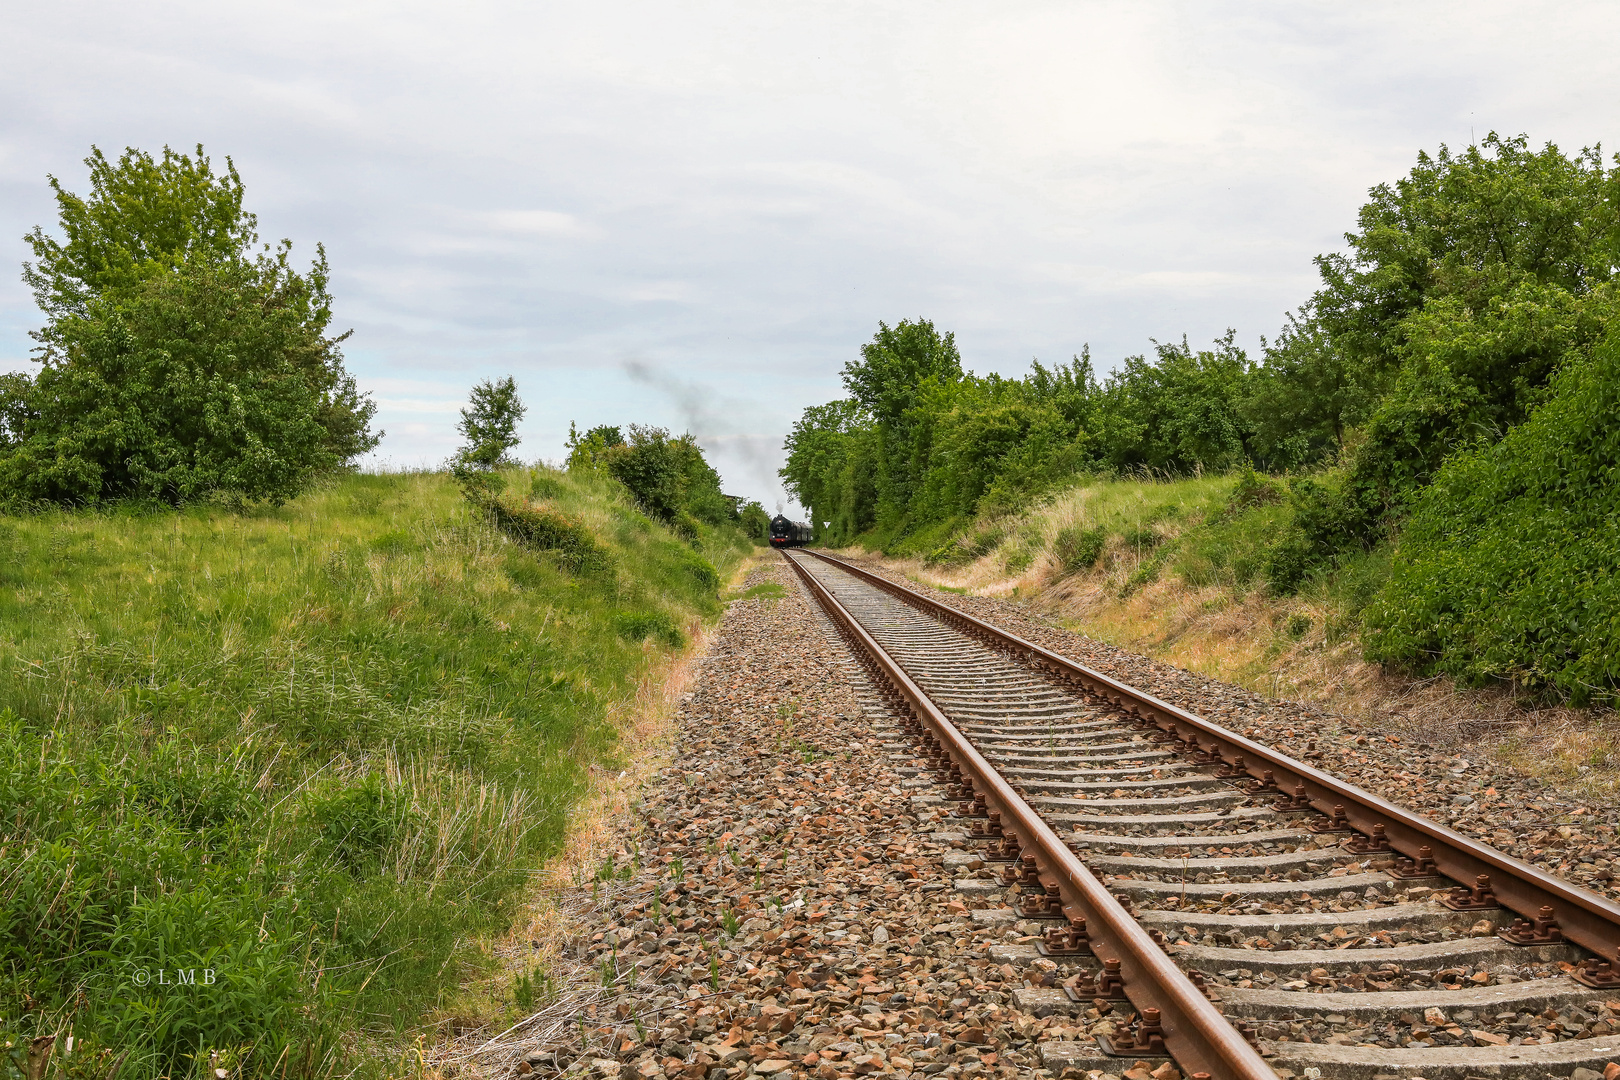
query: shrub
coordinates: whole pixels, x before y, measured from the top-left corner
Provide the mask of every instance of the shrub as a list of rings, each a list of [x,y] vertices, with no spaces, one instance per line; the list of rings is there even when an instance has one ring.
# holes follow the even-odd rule
[[[612,558],[587,526],[577,519],[546,504],[491,497],[480,502],[497,526],[514,539],[534,549],[551,553],[568,569],[581,573],[605,573],[612,569]]]
[[[1122,539],[1127,546],[1140,549],[1157,547],[1163,540],[1163,536],[1149,525],[1137,525],[1127,528],[1122,534]]]
[[[1063,573],[1070,574],[1093,568],[1100,558],[1108,536],[1103,528],[1081,529],[1074,525],[1060,530],[1053,541],[1053,551],[1057,558]]]
[[[1432,487],[1420,497],[1398,547],[1391,579],[1365,615],[1368,657],[1447,673],[1469,683],[1505,680],[1554,692],[1576,702],[1614,698],[1620,683],[1620,501],[1620,371],[1620,334],[1613,334],[1586,360],[1569,362],[1553,382],[1551,399],[1496,445],[1457,454],[1441,468]]]
[[[1229,514],[1259,506],[1280,503],[1286,499],[1286,489],[1279,483],[1249,468],[1240,473],[1238,481],[1228,497],[1227,508]]]
[[[1020,545],[1012,549],[1006,557],[1004,565],[1005,572],[1010,575],[1018,575],[1027,571],[1034,562],[1035,554],[1027,547]]]
[[[414,822],[417,817],[407,798],[396,787],[385,787],[379,777],[372,774],[358,783],[346,784],[329,793],[311,798],[308,811],[320,835],[338,862],[352,870],[363,869],[379,860],[386,849],[393,845]]]

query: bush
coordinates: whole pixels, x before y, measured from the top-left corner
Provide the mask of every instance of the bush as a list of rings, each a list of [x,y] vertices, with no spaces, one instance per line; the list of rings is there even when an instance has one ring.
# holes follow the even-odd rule
[[[1241,472],[1237,483],[1228,497],[1227,509],[1230,514],[1260,506],[1283,502],[1287,495],[1286,489],[1278,482],[1256,472],[1252,469],[1246,469]]]
[[[576,519],[548,505],[492,497],[483,504],[498,527],[518,541],[532,548],[551,553],[566,567],[576,572],[606,572],[612,569],[612,559],[587,526]]]
[[[1094,568],[1100,558],[1106,544],[1107,534],[1103,528],[1081,529],[1076,526],[1069,526],[1058,532],[1053,543],[1053,551],[1064,574],[1070,574]]]
[[[352,870],[361,870],[380,860],[385,850],[394,844],[413,823],[416,817],[407,797],[394,787],[385,787],[379,777],[372,775],[359,782],[338,786],[335,790],[310,800],[308,811],[320,835],[338,862]]]
[[[1614,698],[1620,685],[1620,500],[1620,358],[1620,334],[1612,334],[1586,361],[1570,361],[1554,381],[1551,399],[1496,445],[1455,455],[1441,468],[1432,486],[1419,499],[1398,548],[1391,579],[1366,615],[1368,657],[1449,674],[1471,684],[1503,680],[1552,691],[1576,702]]]

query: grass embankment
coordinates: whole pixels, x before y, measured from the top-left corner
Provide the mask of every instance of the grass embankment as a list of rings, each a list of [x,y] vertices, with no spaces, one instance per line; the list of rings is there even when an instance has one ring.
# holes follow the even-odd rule
[[[121,1079],[203,1073],[211,1050],[242,1075],[313,1076],[351,1068],[407,1030],[488,962],[476,939],[503,930],[520,906],[530,873],[557,847],[591,765],[614,763],[616,721],[643,682],[718,606],[718,575],[749,550],[739,532],[706,530],[691,543],[641,515],[611,480],[543,471],[510,474],[504,502],[530,531],[474,510],[444,474],[350,476],[278,509],[247,513],[202,507],[177,512],[54,512],[0,518],[0,1031],[10,1040],[46,1033],[77,1035],[74,1053],[53,1059],[53,1074],[100,1075],[122,1056]],[[21,1063],[0,1057],[0,1076]]]
[[[1281,595],[1267,583],[1269,564],[1293,525],[1294,510],[1280,486],[1226,475],[1164,481],[1098,480],[1077,486],[1020,515],[980,523],[928,560],[894,560],[890,564],[919,580],[957,591],[1019,599],[1094,638],[1271,696],[1321,703],[1356,718],[1441,743],[1486,745],[1501,758],[1553,781],[1578,784],[1594,795],[1620,789],[1620,750],[1603,714],[1529,701],[1502,690],[1465,690],[1442,678],[1413,679],[1366,661],[1363,652],[1363,618],[1389,579],[1392,555],[1388,546],[1341,556],[1337,563],[1307,577],[1294,594]]]

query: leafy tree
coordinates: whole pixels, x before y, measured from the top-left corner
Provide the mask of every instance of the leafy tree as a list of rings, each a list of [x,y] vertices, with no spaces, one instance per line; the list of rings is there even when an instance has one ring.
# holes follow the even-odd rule
[[[1434,158],[1422,152],[1410,174],[1394,185],[1378,185],[1358,215],[1359,230],[1345,236],[1351,251],[1318,258],[1324,285],[1312,303],[1321,329],[1363,385],[1391,387],[1402,381],[1421,383],[1438,340],[1476,335],[1482,322],[1496,323],[1496,342],[1460,365],[1446,365],[1471,405],[1420,432],[1387,412],[1405,413],[1414,388],[1401,389],[1374,410],[1369,444],[1400,437],[1407,445],[1399,463],[1385,455],[1359,468],[1366,482],[1405,488],[1427,476],[1448,442],[1494,427],[1499,431],[1521,421],[1552,372],[1548,350],[1538,343],[1539,308],[1569,310],[1620,271],[1620,169],[1606,170],[1597,147],[1568,158],[1552,144],[1533,152],[1526,137],[1502,138],[1493,133],[1457,155],[1443,146]]]
[[[810,513],[817,526],[827,526],[835,542],[845,541],[870,527],[875,520],[876,494],[868,445],[873,441],[871,416],[853,399],[841,399],[824,405],[807,407],[794,425],[783,447],[789,452],[780,474],[787,488]]]
[[[326,336],[332,313],[324,248],[306,274],[291,269],[289,241],[257,251],[256,219],[242,209],[242,186],[233,166],[217,177],[199,147],[196,159],[166,149],[161,162],[132,148],[113,164],[97,149],[88,160],[93,191],[81,199],[53,179],[64,240],[35,229],[27,238],[36,257],[23,272],[49,322],[36,333],[39,373],[0,381],[0,496],[81,504],[123,496],[177,503],[215,491],[276,502],[294,496],[316,474],[346,465],[380,441],[369,429],[375,409],[343,367],[339,337]]]
[[[1328,561],[1347,548],[1372,545],[1387,537],[1446,457],[1468,446],[1495,441],[1532,414],[1563,357],[1586,350],[1601,337],[1609,318],[1605,295],[1620,268],[1620,168],[1606,170],[1596,147],[1568,158],[1552,144],[1533,152],[1524,136],[1507,139],[1493,135],[1462,153],[1421,154],[1407,178],[1374,188],[1343,253],[1317,259],[1323,282],[1309,309],[1310,325],[1298,331],[1324,359],[1319,368],[1343,371],[1352,399],[1341,415],[1367,412],[1344,482],[1333,493],[1311,492],[1288,558],[1296,570]],[[1307,432],[1324,411],[1320,394],[1298,393],[1295,411],[1277,411],[1271,430],[1291,424]],[[1255,408],[1284,403],[1284,395],[1258,396]],[[1379,395],[1368,409],[1369,387]],[[1291,381],[1286,374],[1267,390]]]
[[[475,385],[470,394],[469,405],[461,410],[458,431],[466,441],[458,452],[458,461],[477,468],[492,469],[511,462],[507,453],[521,442],[515,430],[527,409],[518,396],[514,380],[509,376],[497,381],[484,380]]]
[[[1087,469],[1145,467],[1179,470],[1229,467],[1245,462],[1252,428],[1240,411],[1252,367],[1230,331],[1209,350],[1194,351],[1184,342],[1159,346],[1154,358],[1133,357],[1103,387],[1097,384],[1089,352],[1050,369],[1037,361],[1023,380],[963,373],[953,338],[924,320],[880,325],[877,335],[843,371],[850,398],[806,409],[787,440],[783,479],[835,544],[875,530],[891,550],[934,550],[929,538],[969,515],[1007,512]]]
[[[853,398],[880,424],[897,425],[918,399],[927,382],[952,383],[961,378],[962,368],[953,333],[939,334],[930,320],[903,320],[892,328],[881,321],[872,341],[861,347],[861,360],[847,362],[842,373],[843,382]]]
[[[861,359],[846,363],[841,376],[851,396],[875,421],[872,478],[876,495],[875,515],[893,527],[901,526],[927,465],[936,410],[920,407],[925,397],[938,388],[954,386],[963,376],[953,333],[940,333],[929,320],[903,320],[893,328],[882,322],[872,340],[861,347]]]
[[[1478,145],[1454,155],[1444,144],[1434,157],[1421,151],[1412,171],[1398,183],[1377,185],[1358,215],[1359,231],[1345,234],[1350,251],[1320,256],[1316,261],[1323,281],[1314,306],[1328,333],[1351,360],[1375,369],[1396,367],[1406,335],[1404,321],[1434,296],[1456,296],[1473,309],[1525,282],[1554,286],[1578,296],[1615,275],[1620,247],[1620,202],[1616,201],[1620,172],[1605,170],[1600,148],[1589,148],[1570,158],[1549,142],[1541,151],[1529,150],[1527,137],[1503,138],[1492,132]]]
[[[1235,344],[1235,332],[1230,330],[1209,350],[1192,351],[1184,338],[1180,345],[1155,343],[1157,355],[1152,362],[1141,356],[1127,357],[1122,368],[1109,378],[1098,408],[1103,450],[1108,464],[1116,467],[1139,466],[1180,472],[1198,469],[1226,469],[1245,462],[1250,430],[1240,411],[1251,366],[1244,351]]]
[[[1297,313],[1289,313],[1287,324],[1274,342],[1263,342],[1264,360],[1253,372],[1238,410],[1252,432],[1250,446],[1254,460],[1268,469],[1289,469],[1313,465],[1343,452],[1351,430],[1365,423],[1387,386],[1388,377],[1375,367],[1353,362],[1316,317],[1309,303]]]
[[[374,445],[377,438],[355,430],[372,412],[346,375],[338,375],[323,394],[300,369],[299,357],[328,344],[310,334],[304,311],[271,291],[288,283],[286,274],[267,284],[255,267],[194,261],[157,280],[110,312],[96,302],[89,317],[76,320],[60,351],[48,353],[42,370],[10,399],[15,437],[0,452],[0,490],[25,499],[84,504],[115,497],[140,497],[177,504],[217,490],[277,503],[298,493],[314,474],[344,465],[348,457]],[[335,429],[339,420],[350,422],[346,440]]]
[[[38,262],[25,262],[23,278],[50,321],[35,337],[46,342],[58,342],[76,318],[88,318],[95,302],[131,297],[142,291],[150,280],[179,269],[196,256],[209,263],[243,262],[258,242],[256,216],[243,210],[244,186],[232,162],[227,158],[225,175],[216,175],[200,144],[194,158],[165,147],[161,161],[140,150],[128,148],[115,165],[95,146],[85,161],[90,170],[91,194],[87,199],[66,190],[56,176],[47,177],[55,194],[64,241],[57,241],[37,225],[25,238]]]
[[[744,503],[739,512],[738,521],[746,535],[757,541],[763,542],[768,540],[771,516],[758,501],[751,500]]]
[[[739,519],[731,500],[721,493],[718,473],[707,463],[701,448],[690,434],[672,438],[667,429],[633,424],[622,430],[617,426],[599,425],[581,435],[572,424],[570,430],[568,467],[572,469],[601,469],[622,483],[646,514],[676,527],[678,531],[695,537],[697,523],[717,525]]]
[[[608,449],[626,444],[619,426],[597,425],[581,435],[571,421],[569,437],[566,444],[569,450],[566,467],[570,469],[594,469],[600,466]]]

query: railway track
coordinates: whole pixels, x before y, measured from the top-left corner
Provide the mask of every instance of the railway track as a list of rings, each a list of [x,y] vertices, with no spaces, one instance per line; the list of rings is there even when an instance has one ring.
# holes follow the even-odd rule
[[[1100,1044],[1045,1042],[1045,1065],[1119,1072],[1133,1059],[1170,1056],[1188,1076],[1374,1078],[1577,1077],[1620,1057],[1620,906],[1333,777],[848,563],[817,552],[783,553],[918,741],[914,775],[939,781],[915,802],[948,810],[938,826],[964,841],[957,891],[1010,896],[1011,908],[983,905],[975,921],[1040,931],[1040,941],[994,945],[991,960],[1046,972],[1046,984],[1018,991],[1025,1008],[1069,1010],[1115,1022]]]

